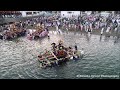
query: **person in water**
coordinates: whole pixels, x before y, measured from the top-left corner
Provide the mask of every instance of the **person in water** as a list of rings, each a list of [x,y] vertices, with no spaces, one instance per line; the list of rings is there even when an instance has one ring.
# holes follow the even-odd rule
[[[56,55],[56,47],[57,49],[56,43],[52,43],[51,46],[52,44],[52,49],[54,54]]]
[[[61,47],[64,48],[63,43],[60,39],[58,46],[59,51]]]
[[[78,50],[76,42],[75,44],[74,48],[75,46],[75,50],[76,52]]]
[[[81,56],[85,55],[84,54],[84,49],[82,48],[81,52]]]
[[[48,32],[48,39],[50,39],[50,36]]]
[[[1,33],[0,35],[0,39],[3,39],[3,35]]]
[[[101,32],[101,36],[102,36],[104,31],[104,27],[102,27]]]

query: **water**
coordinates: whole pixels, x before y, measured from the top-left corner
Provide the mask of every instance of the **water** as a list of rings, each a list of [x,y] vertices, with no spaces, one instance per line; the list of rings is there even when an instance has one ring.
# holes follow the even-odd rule
[[[101,39],[99,35],[91,35],[89,38],[87,35],[78,33],[69,32],[68,34],[66,33],[58,34],[55,32],[50,31],[50,40],[47,39],[47,37],[41,40],[34,41],[27,40],[27,38],[25,37],[19,38],[18,41],[4,41],[0,40],[0,79],[70,79],[75,79],[84,78],[82,77],[78,77],[78,75],[119,75],[120,71],[120,42],[114,43],[114,39],[111,37],[107,39],[103,35]],[[67,62],[67,63],[63,65],[58,67],[54,67],[45,69],[41,69],[39,66],[39,63],[37,59],[37,55],[42,51],[47,48],[49,49],[51,43],[54,42],[59,42],[57,41],[61,39],[63,39],[66,45],[74,46],[75,42],[77,43],[78,47],[78,49],[84,48],[85,54],[85,56],[81,59],[83,60],[73,61]]]

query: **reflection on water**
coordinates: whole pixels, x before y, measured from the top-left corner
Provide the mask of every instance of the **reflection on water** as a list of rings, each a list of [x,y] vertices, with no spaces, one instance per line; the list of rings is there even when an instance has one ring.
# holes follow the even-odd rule
[[[100,43],[102,39],[102,35],[100,35]]]
[[[12,79],[10,78],[18,79],[22,78],[23,79],[29,79],[36,78],[34,79],[55,78],[77,78],[76,75],[84,75],[86,74],[91,75],[96,75],[103,74],[101,75],[108,74],[112,75],[119,74],[120,72],[120,46],[119,39],[116,39],[110,37],[101,36],[95,35],[88,36],[87,34],[76,33],[71,32],[58,34],[57,32],[50,31],[50,37],[49,41],[47,37],[40,40],[31,40],[33,41],[27,40],[27,38],[26,37],[20,38],[19,37],[18,42],[12,41],[4,41],[0,40],[0,65],[0,76],[1,80],[3,78]],[[45,69],[40,69],[39,67],[39,63],[37,60],[37,55],[42,51],[47,48],[50,49],[52,41],[57,43],[61,38],[65,43],[67,45],[74,46],[75,43],[77,43],[78,47],[78,49],[84,48],[85,52],[85,55],[82,60],[74,61],[67,62],[66,64],[58,67],[54,67]],[[115,44],[115,40],[119,41]]]

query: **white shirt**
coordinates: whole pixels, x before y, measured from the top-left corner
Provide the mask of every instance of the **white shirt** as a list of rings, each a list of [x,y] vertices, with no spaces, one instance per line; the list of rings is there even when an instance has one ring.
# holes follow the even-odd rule
[[[117,29],[116,27],[114,31],[117,31]]]
[[[92,24],[90,22],[90,28],[92,28]]]
[[[103,34],[104,27],[103,29],[102,27],[101,34]]]
[[[58,30],[58,26],[56,24],[56,30]]]
[[[110,28],[109,26],[106,31],[107,32],[109,32]]]
[[[49,36],[50,36],[49,32],[48,35]]]
[[[84,51],[83,50],[79,50],[81,51],[81,55],[84,55]]]

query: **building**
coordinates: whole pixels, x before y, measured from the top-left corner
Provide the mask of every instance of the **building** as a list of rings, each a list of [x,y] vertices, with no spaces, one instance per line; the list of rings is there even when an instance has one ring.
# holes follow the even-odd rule
[[[32,16],[36,16],[46,13],[42,11],[20,11],[22,15],[22,17],[27,17]]]
[[[80,11],[61,11],[61,17],[65,17],[69,18],[76,17],[80,15]]]
[[[0,11],[0,18],[8,18],[17,17],[21,16],[21,12],[19,11]]]
[[[18,16],[20,19],[21,15],[21,12],[19,11],[0,11],[0,25],[6,24],[7,23],[14,22],[18,20]]]

